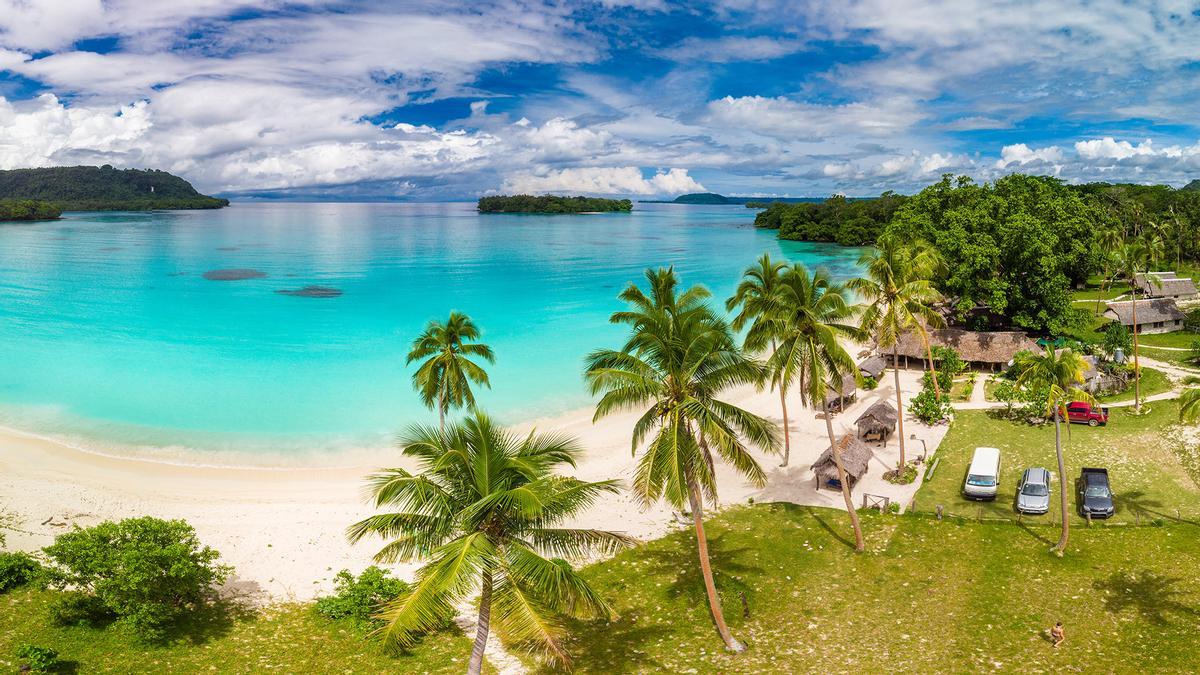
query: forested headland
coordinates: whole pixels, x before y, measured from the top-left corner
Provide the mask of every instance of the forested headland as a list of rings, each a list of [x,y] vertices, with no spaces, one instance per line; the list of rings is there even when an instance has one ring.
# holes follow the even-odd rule
[[[50,203],[37,200],[0,199],[0,222],[11,221],[26,221],[49,220],[58,219],[61,215],[61,209]]]
[[[632,200],[624,199],[618,200],[579,196],[571,197],[552,195],[535,196],[534,195],[498,195],[479,198],[477,209],[482,213],[536,213],[547,214],[632,211]]]
[[[1104,243],[1152,237],[1163,250],[1162,262],[1168,265],[1200,260],[1200,238],[1194,234],[1200,223],[1200,191],[1167,186],[1099,183],[1070,185],[1056,178],[1013,174],[984,185],[948,174],[911,197],[888,192],[873,200],[852,199],[836,196],[819,203],[771,204],[756,216],[756,226],[776,230],[780,239],[831,242],[847,245],[870,245],[886,233],[908,241],[922,239],[933,245],[948,263],[934,283],[953,303],[954,320],[973,328],[1012,326],[1040,333],[1061,333],[1087,319],[1087,313],[1072,307],[1070,293],[1103,269],[1112,247]]]
[[[113,210],[197,209],[219,208],[229,205],[229,200],[204,195],[198,192],[188,181],[167,172],[158,170],[117,169],[109,165],[98,167],[88,166],[36,168],[0,171],[0,199],[35,200],[49,203],[62,210],[72,211]]]

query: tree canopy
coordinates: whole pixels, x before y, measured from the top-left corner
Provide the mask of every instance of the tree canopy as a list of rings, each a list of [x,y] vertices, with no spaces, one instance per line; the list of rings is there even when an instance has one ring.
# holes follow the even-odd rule
[[[953,179],[949,174],[909,199],[896,212],[886,232],[903,240],[924,240],[931,243],[947,264],[933,280],[938,289],[952,301],[957,321],[981,325],[995,321],[1037,332],[1060,332],[1070,327],[1080,314],[1072,308],[1069,293],[1074,284],[1082,284],[1098,265],[1097,233],[1092,213],[1079,194],[1057,179],[1014,174],[980,186],[964,175]]]
[[[120,170],[108,165],[99,167],[89,166],[57,167],[0,171],[0,199],[37,200],[50,202],[62,210],[128,210],[220,208],[229,204],[228,200],[203,195],[184,179],[164,171],[130,169]]]
[[[772,203],[756,216],[755,225],[761,228],[779,230],[779,238],[795,240],[833,242],[844,245],[855,246],[870,244],[880,235],[891,220],[896,210],[906,201],[906,197],[889,191],[874,199],[849,199],[838,194],[822,202]]]
[[[0,221],[22,221],[51,220],[59,218],[62,210],[55,205],[44,201],[28,199],[0,199]]]
[[[477,208],[480,213],[542,213],[547,214],[564,213],[609,212],[628,211],[632,210],[632,202],[627,199],[617,200],[579,196],[571,197],[552,195],[523,195],[500,195],[481,197],[478,202]]]

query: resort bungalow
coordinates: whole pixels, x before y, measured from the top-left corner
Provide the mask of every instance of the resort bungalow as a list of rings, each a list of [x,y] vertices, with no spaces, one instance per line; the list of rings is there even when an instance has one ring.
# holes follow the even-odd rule
[[[858,365],[860,372],[864,378],[869,377],[878,381],[887,365],[886,361],[882,356],[875,355],[861,361]]]
[[[867,473],[869,460],[873,457],[873,451],[853,434],[845,434],[837,441],[843,465],[851,489]],[[827,448],[811,466],[816,478],[816,489],[819,490],[824,487],[837,490],[841,488],[831,446]]]
[[[1037,343],[1025,333],[1017,331],[997,331],[981,332],[958,329],[938,329],[929,332],[931,345],[952,348],[974,369],[998,371],[1004,369],[1013,359],[1017,353],[1025,350],[1038,351]],[[918,367],[925,361],[927,354],[925,346],[920,336],[914,331],[900,336],[896,350],[903,366],[907,369],[910,358]],[[880,352],[883,357],[891,357],[890,349]]]
[[[857,389],[855,380],[851,377],[847,376],[842,379],[842,386],[840,392],[832,387],[827,385],[825,405],[830,412],[840,412],[845,409],[846,404],[855,402]]]
[[[1138,274],[1135,278],[1135,285],[1142,296],[1150,298],[1168,298],[1178,300],[1196,300],[1200,295],[1192,279],[1178,277],[1175,272],[1154,272],[1147,274]]]
[[[1164,333],[1182,330],[1185,316],[1172,298],[1156,298],[1137,302],[1137,331],[1142,334]],[[1134,325],[1133,313],[1134,301],[1109,302],[1104,316],[1120,323],[1128,328],[1132,329]]]
[[[897,426],[897,413],[895,408],[885,400],[880,400],[868,408],[856,421],[859,438],[865,441],[877,441],[882,444],[886,444],[887,439]]]

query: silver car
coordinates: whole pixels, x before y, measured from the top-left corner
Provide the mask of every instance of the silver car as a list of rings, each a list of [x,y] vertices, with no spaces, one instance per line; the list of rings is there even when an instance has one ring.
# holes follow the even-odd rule
[[[1046,469],[1038,467],[1025,470],[1019,483],[1015,509],[1022,513],[1033,514],[1043,514],[1048,512],[1050,500],[1050,474]]]

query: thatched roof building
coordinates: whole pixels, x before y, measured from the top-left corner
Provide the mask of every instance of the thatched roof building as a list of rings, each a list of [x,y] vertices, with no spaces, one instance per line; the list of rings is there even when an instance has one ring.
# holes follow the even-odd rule
[[[897,411],[891,404],[884,400],[879,400],[865,411],[856,421],[859,437],[868,440],[886,441],[887,437],[897,428]]]
[[[851,488],[860,479],[867,473],[869,460],[874,456],[872,450],[853,434],[844,434],[837,442],[843,465]],[[836,465],[833,455],[832,446],[825,450],[811,467],[816,476],[818,490],[824,486],[840,488]]]
[[[858,365],[861,374],[865,377],[870,377],[878,380],[881,376],[886,367],[887,362],[882,356],[874,355],[861,361]]]
[[[975,366],[996,367],[1007,365],[1018,352],[1025,350],[1037,351],[1038,347],[1036,342],[1025,333],[1017,331],[999,331],[981,332],[958,329],[941,329],[929,331],[931,345],[953,348],[963,360]],[[899,356],[908,359],[924,360],[927,355],[924,343],[916,332],[909,332],[900,337],[896,350]],[[882,355],[890,356],[890,350],[883,350]]]
[[[857,390],[857,385],[855,379],[848,375],[843,377],[841,391],[836,390],[833,386],[827,384],[825,405],[832,411],[841,411],[846,403],[851,403],[856,400]]]
[[[1156,272],[1147,274],[1138,274],[1135,278],[1135,285],[1140,293],[1145,297],[1154,298],[1195,299],[1198,295],[1197,287],[1191,278],[1179,278],[1175,272]]]
[[[1164,298],[1136,301],[1138,333],[1162,333],[1182,330],[1185,316],[1173,299]],[[1134,301],[1109,302],[1104,316],[1131,328],[1134,324],[1133,315]]]

